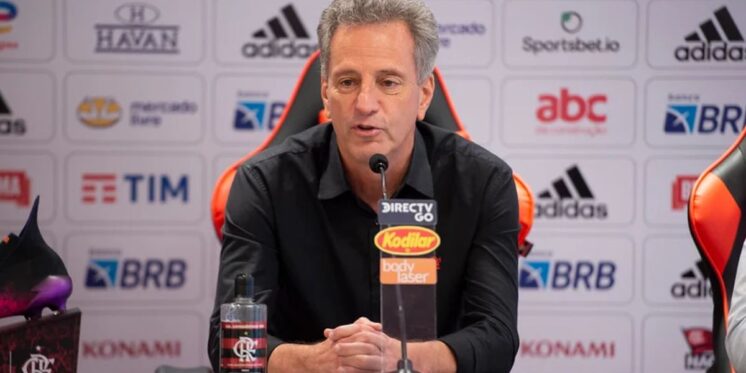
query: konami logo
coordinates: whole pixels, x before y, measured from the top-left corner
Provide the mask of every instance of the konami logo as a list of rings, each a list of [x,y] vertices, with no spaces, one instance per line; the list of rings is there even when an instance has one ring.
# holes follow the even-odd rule
[[[595,359],[611,359],[616,357],[616,341],[580,341],[564,340],[538,339],[536,340],[522,340],[519,354],[523,358],[538,358],[542,359],[551,358]]]
[[[105,359],[128,358],[173,358],[181,356],[181,341],[175,340],[135,340],[131,341],[119,340],[102,340],[100,341],[82,341],[82,357],[85,359]]]

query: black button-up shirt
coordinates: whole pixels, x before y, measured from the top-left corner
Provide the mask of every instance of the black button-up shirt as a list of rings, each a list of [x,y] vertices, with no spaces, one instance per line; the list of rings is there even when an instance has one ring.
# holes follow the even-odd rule
[[[354,195],[346,180],[332,125],[320,125],[299,134],[249,160],[238,169],[227,203],[215,307],[210,322],[209,352],[214,368],[218,363],[219,304],[232,301],[233,278],[241,271],[254,275],[257,302],[268,304],[269,355],[278,344],[285,342],[313,343],[323,340],[323,329],[351,323],[363,315],[374,321],[380,320],[379,253],[372,240],[379,230],[375,212]],[[509,372],[518,348],[517,318],[517,234],[519,230],[517,198],[511,170],[500,158],[455,134],[418,121],[411,164],[396,198],[435,199],[438,204],[438,223],[436,229],[442,240],[436,252],[439,262],[436,290],[437,337],[454,352],[459,372]]]

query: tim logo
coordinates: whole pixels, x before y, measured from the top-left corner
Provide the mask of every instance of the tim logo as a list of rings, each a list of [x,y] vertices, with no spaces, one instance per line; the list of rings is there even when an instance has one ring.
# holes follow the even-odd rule
[[[118,202],[119,189],[125,197],[124,200],[132,204],[144,203],[148,204],[167,203],[173,200],[185,203],[189,202],[189,179],[187,175],[182,175],[176,178],[166,175],[128,173],[122,174],[120,178],[114,173],[83,173],[82,177],[81,191],[82,195],[81,200],[83,204],[114,204]],[[117,188],[120,183],[122,188]]]
[[[672,285],[670,292],[675,299],[708,299],[712,297],[712,290],[707,277],[709,270],[701,259],[699,260],[693,268],[688,269],[681,274],[680,280]]]
[[[608,206],[604,203],[596,203],[594,195],[577,165],[574,165],[566,170],[566,176],[555,179],[552,183],[551,187],[540,192],[535,212],[536,218],[549,219],[606,219],[608,215]]]
[[[674,51],[674,55],[677,60],[683,62],[727,62],[731,61],[740,62],[746,60],[746,45],[739,29],[727,7],[723,6],[714,12],[714,18],[709,18],[700,23],[699,28],[684,37],[686,44],[678,46]]]
[[[20,207],[24,207],[29,206],[30,200],[31,182],[27,175],[24,171],[16,170],[0,170],[0,202],[7,202],[14,203]]]
[[[23,135],[26,131],[25,119],[14,117],[9,105],[6,102],[1,93],[0,94],[0,136],[13,135]]]
[[[114,204],[117,200],[116,174],[112,173],[87,173],[82,175],[82,182],[81,191],[82,195],[81,202],[84,204],[95,204],[99,203],[104,204]]]
[[[242,48],[242,54],[247,58],[307,58],[319,45],[303,40],[310,39],[310,36],[292,4],[288,4],[280,10],[281,14],[268,20],[266,27],[258,30],[252,34],[253,41],[245,43]]]
[[[95,52],[100,53],[124,53],[147,54],[179,54],[178,37],[179,25],[154,25],[160,16],[160,11],[152,5],[144,3],[130,3],[119,6],[114,13],[115,17],[121,24],[96,24],[94,27],[96,35],[96,43]]]
[[[698,177],[697,175],[677,175],[672,185],[672,197],[671,206],[672,210],[679,211],[685,209],[687,206],[691,191]]]
[[[184,260],[172,258],[167,259],[155,258],[140,259],[113,257],[105,258],[98,257],[90,259],[86,272],[85,285],[87,289],[110,289],[117,288],[126,290],[133,289],[178,289],[183,287],[186,281],[187,264]]]
[[[714,104],[669,104],[666,111],[664,126],[664,132],[668,134],[679,135],[686,135],[699,134],[703,135],[716,134],[737,134],[743,129],[746,124],[746,111],[743,107],[733,104],[716,105]]]
[[[273,130],[277,121],[280,118],[285,107],[285,103],[281,102],[247,101],[239,101],[237,104],[234,119],[234,128],[240,130],[265,130],[269,131]]]
[[[686,353],[684,361],[684,366],[686,370],[705,370],[710,368],[714,362],[713,341],[713,335],[710,329],[696,327],[692,328],[686,328],[682,330],[685,339],[690,348],[690,352]]]
[[[595,262],[590,261],[544,260],[526,260],[521,263],[519,275],[519,288],[524,289],[549,290],[561,291],[566,290],[594,290],[603,291],[611,289],[615,285],[616,264],[610,261],[603,260]]]
[[[110,127],[117,123],[121,117],[122,109],[116,100],[110,97],[86,97],[78,106],[77,111],[78,117],[81,123],[93,128],[103,128]]]

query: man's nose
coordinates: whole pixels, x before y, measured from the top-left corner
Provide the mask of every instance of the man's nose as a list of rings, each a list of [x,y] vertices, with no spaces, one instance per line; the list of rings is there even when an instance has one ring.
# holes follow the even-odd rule
[[[358,93],[355,106],[356,110],[363,114],[368,115],[375,113],[379,108],[379,99],[375,84],[366,82],[362,84]]]

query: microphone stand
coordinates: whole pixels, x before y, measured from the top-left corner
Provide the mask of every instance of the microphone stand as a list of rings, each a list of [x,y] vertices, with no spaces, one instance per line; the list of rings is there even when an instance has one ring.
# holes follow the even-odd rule
[[[400,330],[401,359],[397,363],[397,369],[390,373],[420,373],[414,369],[414,368],[411,360],[408,359],[405,314],[401,289],[401,285],[397,282],[395,286],[398,312],[398,318]],[[371,158],[371,167],[373,171],[379,173],[381,177],[382,192],[384,201],[388,201],[388,197],[387,193],[385,171],[388,165],[388,162],[384,156],[377,154],[372,157],[378,157],[379,159],[374,162]]]

